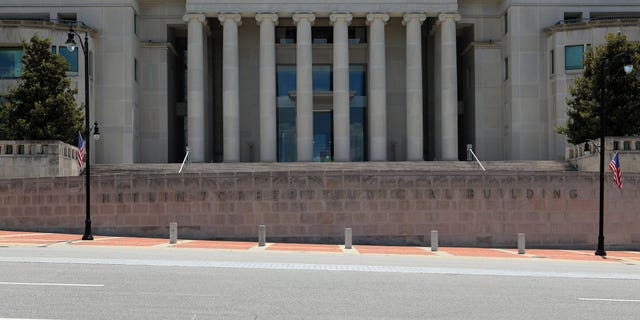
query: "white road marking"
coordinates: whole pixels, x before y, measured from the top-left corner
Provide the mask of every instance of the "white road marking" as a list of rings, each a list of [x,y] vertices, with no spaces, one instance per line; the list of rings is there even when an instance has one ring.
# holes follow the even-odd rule
[[[640,303],[640,300],[626,299],[614,299],[596,298],[578,298],[578,300],[585,301],[594,301],[613,302],[629,302]]]
[[[61,283],[36,283],[14,282],[0,282],[0,285],[13,285],[34,286],[58,286],[79,287],[104,287],[104,284],[83,284]],[[2,320],[2,318],[0,318],[0,320]]]

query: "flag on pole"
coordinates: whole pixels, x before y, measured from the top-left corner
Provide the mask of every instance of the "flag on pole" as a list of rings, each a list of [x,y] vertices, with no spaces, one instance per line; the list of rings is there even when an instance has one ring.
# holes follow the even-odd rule
[[[618,155],[618,153],[616,153],[611,161],[609,165],[613,173],[613,177],[615,182],[619,189],[622,189],[622,183],[621,174],[620,163]]]
[[[82,137],[80,133],[79,132],[78,143],[78,147],[79,149],[77,155],[77,160],[81,171],[82,169],[85,153],[85,142]]]

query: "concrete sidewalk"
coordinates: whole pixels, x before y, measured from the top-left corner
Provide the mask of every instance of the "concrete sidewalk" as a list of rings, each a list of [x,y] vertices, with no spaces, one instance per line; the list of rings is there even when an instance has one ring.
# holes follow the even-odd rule
[[[154,238],[95,236],[93,241],[85,241],[81,240],[82,235],[73,234],[46,233],[11,231],[0,231],[0,246],[82,246],[103,246],[142,247],[164,249],[198,249],[211,250],[266,251],[321,252],[329,254],[347,254],[351,255],[366,254],[383,254],[416,255],[428,257],[463,257],[488,258],[527,259],[552,259],[575,260],[630,263],[640,263],[640,251],[616,251],[608,250],[606,257],[594,256],[594,250],[531,249],[527,249],[524,255],[518,253],[517,249],[513,248],[500,249],[496,248],[468,248],[440,247],[437,252],[432,252],[429,247],[354,245],[352,249],[345,249],[343,245],[327,244],[268,243],[263,247],[258,246],[257,242],[220,241],[208,240],[180,240],[175,244],[169,244],[168,239]]]

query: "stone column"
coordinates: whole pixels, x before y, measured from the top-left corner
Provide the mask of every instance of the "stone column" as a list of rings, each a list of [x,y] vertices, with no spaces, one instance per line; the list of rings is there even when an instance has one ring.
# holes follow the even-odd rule
[[[426,15],[421,13],[409,13],[404,15],[402,24],[406,26],[406,94],[407,156],[407,160],[412,161],[423,161],[423,107],[422,84],[421,24],[426,20]]]
[[[441,60],[440,67],[441,69],[440,80],[442,88],[441,95],[442,96],[441,117],[440,121],[442,125],[441,136],[442,160],[458,160],[458,108],[457,85],[457,63],[456,40],[456,21],[460,20],[460,14],[455,14],[445,13],[439,15],[441,38]]]
[[[239,77],[238,54],[238,26],[241,25],[241,15],[234,13],[220,14],[218,17],[223,27],[223,87],[222,91],[223,97],[223,162],[238,162],[240,159],[240,144],[239,139],[240,135],[239,122]]]
[[[260,65],[259,69],[260,75],[260,162],[273,162],[277,161],[277,130],[276,117],[277,113],[276,104],[276,72],[275,37],[275,26],[278,20],[278,15],[270,13],[256,14],[256,20],[260,27]]]
[[[334,160],[346,162],[350,161],[350,102],[349,77],[349,59],[348,26],[352,19],[352,15],[348,13],[335,13],[330,15],[330,22],[333,26],[333,120]]]
[[[313,153],[313,98],[312,75],[312,55],[311,32],[311,26],[315,18],[315,14],[305,13],[298,13],[293,15],[293,20],[297,27],[296,66],[296,115],[297,161],[312,161]]]
[[[205,99],[204,88],[204,25],[206,25],[206,19],[204,14],[187,14],[182,19],[188,23],[188,82],[187,96],[188,138],[187,144],[190,148],[190,160],[193,162],[205,162],[205,120],[204,103]]]
[[[385,24],[389,19],[389,15],[382,13],[367,14],[367,22],[369,25],[369,87],[369,135],[370,161],[387,161],[386,113],[386,63],[385,52],[386,48],[385,43]]]

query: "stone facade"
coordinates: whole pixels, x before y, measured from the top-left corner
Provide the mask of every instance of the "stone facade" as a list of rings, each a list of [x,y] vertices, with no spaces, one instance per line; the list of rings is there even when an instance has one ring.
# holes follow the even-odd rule
[[[78,165],[77,156],[78,148],[60,141],[38,141],[34,140],[22,141],[0,140],[0,178],[23,178],[44,177],[67,176],[77,176],[81,170]]]
[[[515,246],[517,233],[524,232],[530,247],[595,248],[598,227],[598,177],[596,173],[584,172],[489,171],[485,172],[433,172],[416,169],[385,171],[367,169],[307,170],[302,166],[272,172],[256,166],[250,171],[236,170],[192,174],[163,174],[99,175],[92,179],[92,218],[94,234],[102,234],[168,237],[169,222],[178,222],[181,239],[233,239],[256,240],[258,224],[267,224],[267,235],[269,240],[341,242],[345,226],[353,228],[354,243],[428,244],[430,230],[439,230],[440,244],[446,246]],[[82,232],[84,224],[84,181],[82,177],[0,180],[0,229],[60,232]],[[605,215],[605,242],[608,247],[640,249],[640,222],[636,211],[640,204],[640,174],[624,174],[624,189],[619,191],[607,177]]]
[[[366,70],[366,113],[363,130],[363,161],[452,160],[463,158],[466,145],[471,144],[481,160],[563,160],[566,140],[553,129],[566,121],[566,90],[582,69],[566,69],[565,51],[568,46],[602,44],[607,32],[624,32],[632,42],[640,40],[640,5],[634,0],[537,2],[508,0],[486,1],[473,0],[315,1],[148,0],[86,1],[4,0],[0,2],[0,47],[15,46],[36,32],[51,37],[58,46],[65,41],[69,20],[86,25],[92,57],[90,67],[91,113],[102,129],[102,139],[91,151],[96,163],[164,163],[181,161],[189,144],[194,162],[269,162],[278,161],[282,143],[297,150],[299,161],[309,161],[315,137],[309,115],[320,99],[334,112],[330,125],[333,160],[349,162],[348,147],[356,145],[347,125],[346,98],[353,91],[345,85],[345,65],[358,64]],[[297,103],[295,136],[290,144],[282,142],[274,99],[278,65],[295,65],[299,89],[289,98]],[[309,68],[316,64],[330,65],[332,77],[329,92],[313,91]],[[274,31],[289,27],[309,42],[274,42]],[[77,73],[70,74],[80,93],[78,100],[82,102],[84,67],[81,62]],[[314,42],[313,33],[321,28],[339,43]],[[348,28],[366,28],[367,42],[357,42]],[[0,79],[0,91],[13,83],[12,79]],[[348,32],[345,50],[344,33]]]

